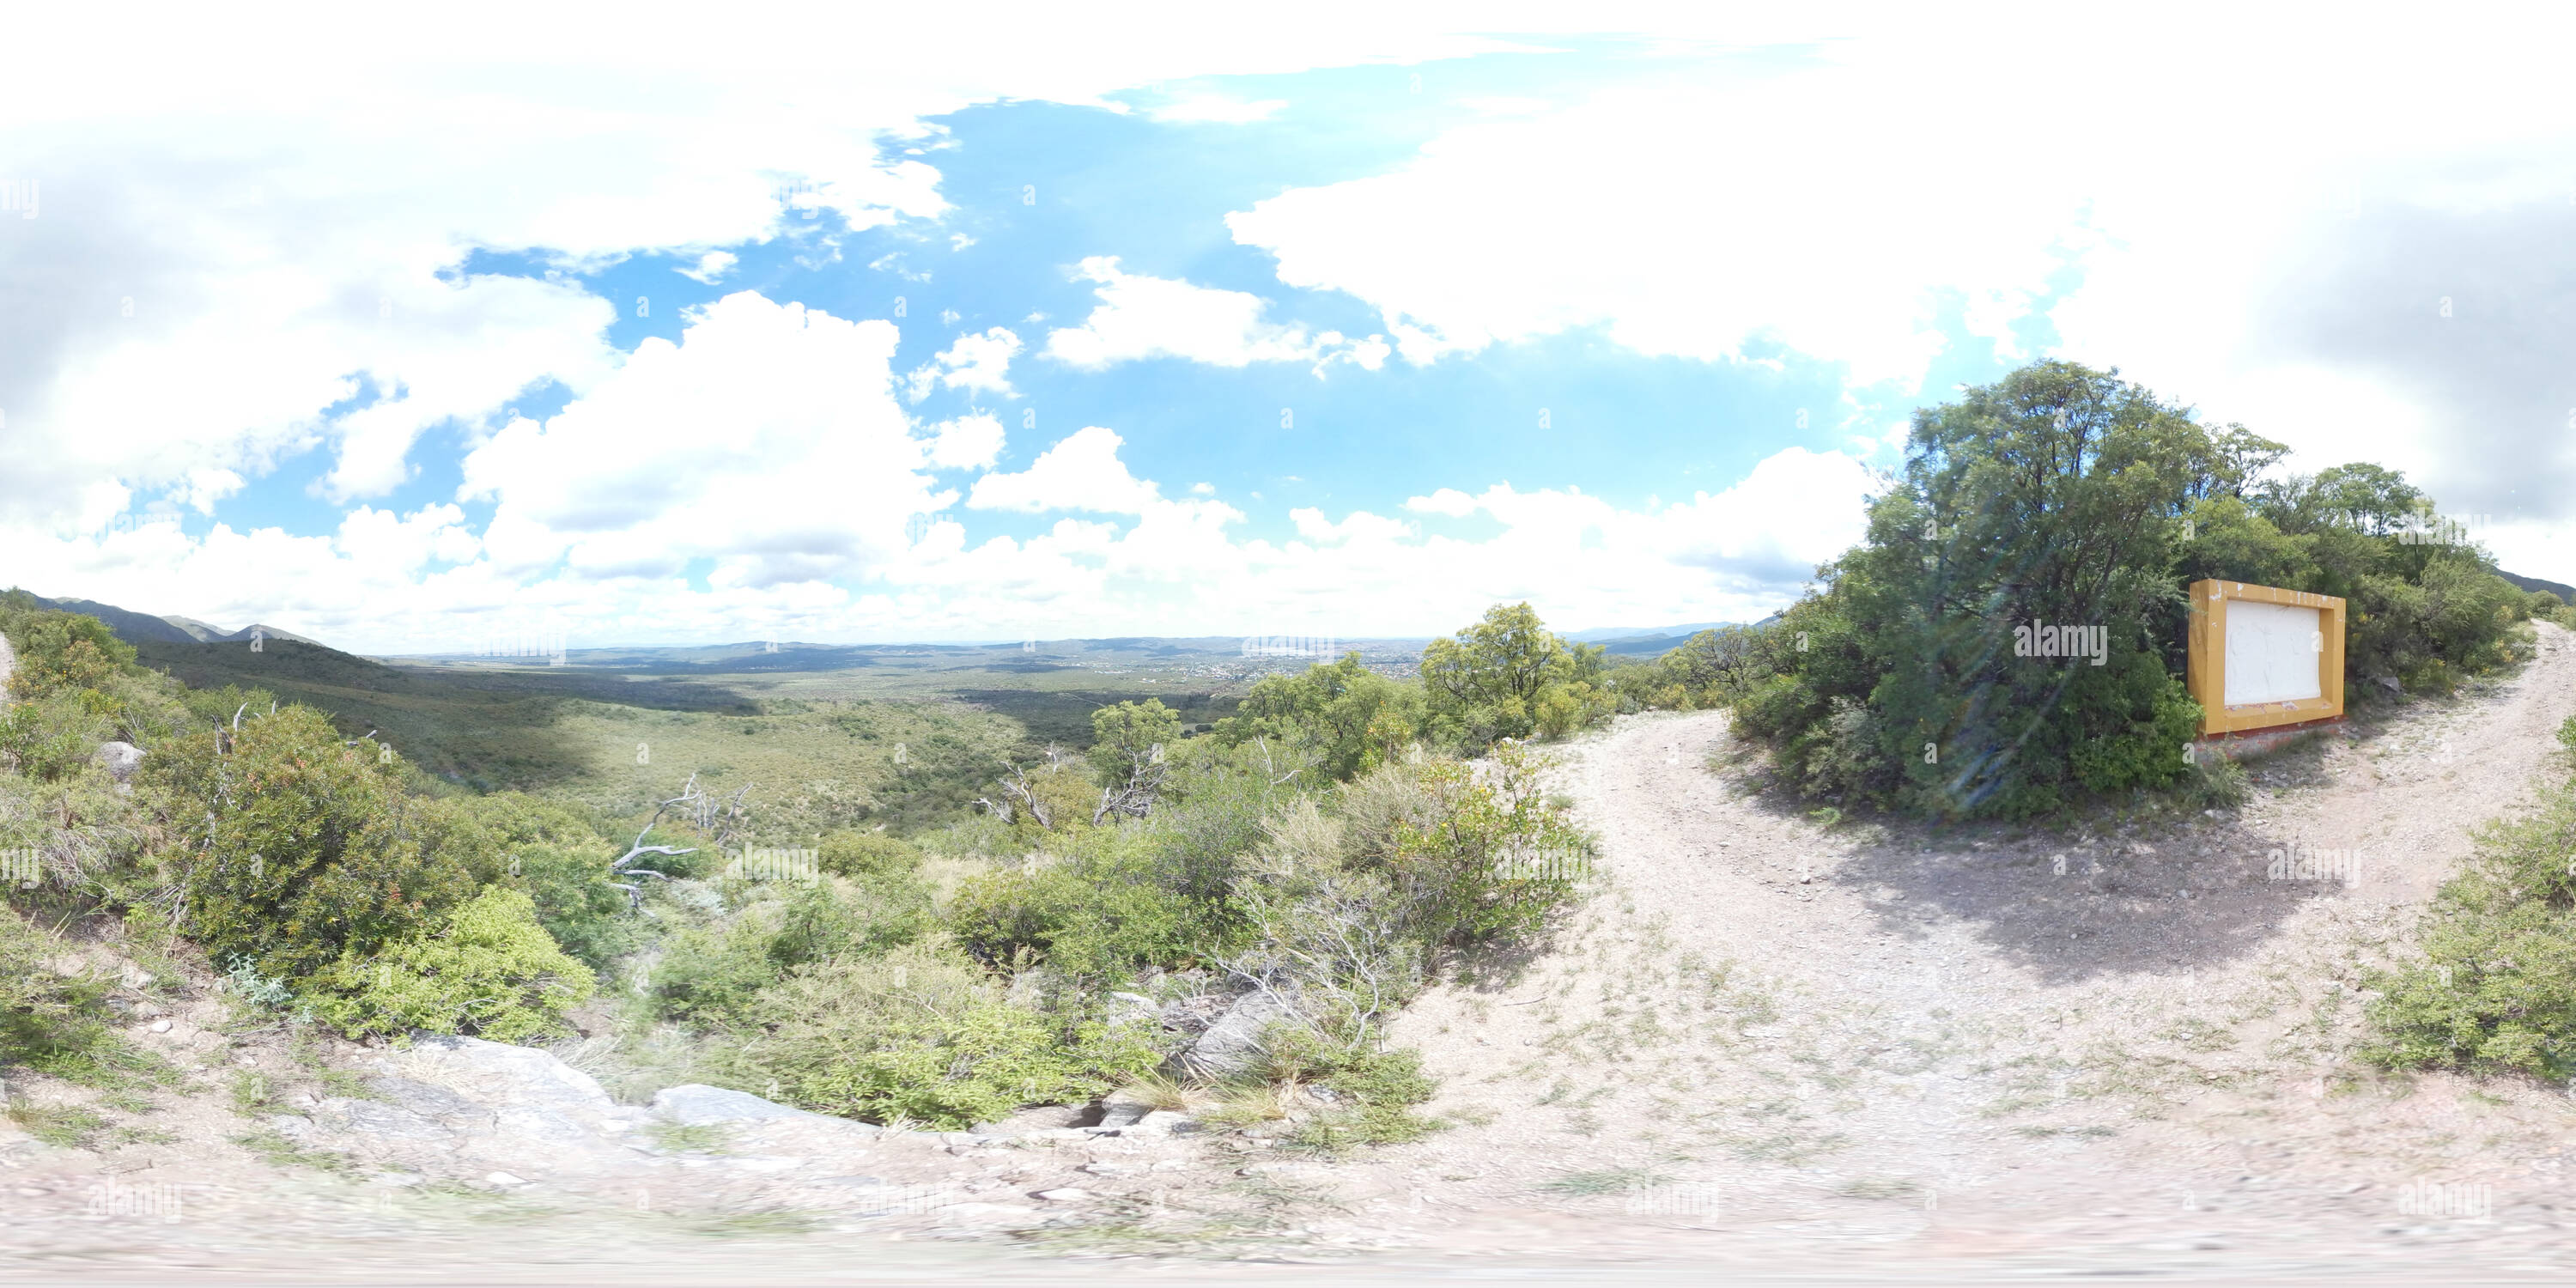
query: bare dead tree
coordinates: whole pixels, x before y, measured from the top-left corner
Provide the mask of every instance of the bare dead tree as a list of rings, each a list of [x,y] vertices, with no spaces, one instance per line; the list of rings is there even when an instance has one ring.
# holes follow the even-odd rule
[[[679,796],[661,802],[626,853],[611,864],[607,884],[627,892],[631,910],[641,911],[641,887],[632,879],[646,877],[669,881],[667,873],[629,866],[648,854],[673,857],[697,852],[697,848],[644,844],[646,837],[676,808],[680,817],[707,835],[719,852],[735,834],[748,814],[745,798],[753,785],[748,783],[727,798],[699,788],[693,771]]]
[[[1051,808],[1038,796],[1025,771],[1013,764],[1008,778],[996,782],[1002,800],[997,802],[988,797],[979,797],[975,802],[1006,824],[1014,822],[1018,811],[1025,811],[1043,828],[1052,830],[1054,825]],[[1050,743],[1045,752],[1047,769],[1062,773],[1069,756],[1060,748]]]
[[[1170,771],[1163,744],[1155,743],[1147,750],[1129,748],[1129,771],[1125,782],[1103,788],[1100,802],[1093,815],[1092,821],[1095,826],[1114,813],[1142,819],[1146,817],[1163,787]]]

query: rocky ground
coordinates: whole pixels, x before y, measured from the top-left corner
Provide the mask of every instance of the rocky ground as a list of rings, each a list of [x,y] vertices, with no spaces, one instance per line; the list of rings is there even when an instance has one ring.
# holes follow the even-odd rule
[[[1396,1030],[1441,1078],[1447,1130],[1420,1144],[1320,1160],[1132,1101],[1034,1113],[974,1135],[898,1132],[799,1113],[738,1093],[678,1087],[626,1106],[550,1054],[465,1041],[423,1042],[410,1051],[299,1048],[277,1031],[231,1028],[219,999],[181,988],[134,1007],[133,1033],[195,1072],[123,1135],[60,1148],[22,1135],[0,1144],[6,1265],[28,1277],[339,1282],[781,1282],[850,1277],[1418,1278],[1528,1274],[1654,1279],[1705,1275],[1963,1280],[2005,1275],[2538,1277],[2576,1270],[2576,1235],[2560,1195],[2576,1099],[2529,1083],[2376,1075],[2351,1063],[2362,969],[2392,956],[2477,822],[2527,801],[2576,702],[2576,644],[2543,626],[2540,657],[2511,679],[2452,700],[2416,702],[2260,764],[2252,802],[2210,815],[2102,813],[2047,830],[1835,824],[1758,793],[1718,714],[1634,717],[1560,750],[1552,782],[1604,844],[1589,901],[1555,940],[1510,961],[1477,962],[1415,1005]],[[2272,851],[2358,856],[2329,879],[2272,879]],[[12,1084],[24,1104],[83,1093]]]

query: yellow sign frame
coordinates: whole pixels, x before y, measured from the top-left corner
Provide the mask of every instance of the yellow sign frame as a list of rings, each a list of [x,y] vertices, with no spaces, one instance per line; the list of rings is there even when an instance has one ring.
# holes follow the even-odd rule
[[[2206,579],[2191,584],[2187,653],[2187,689],[2203,708],[2202,736],[2207,737],[2341,717],[2345,710],[2344,666],[2346,634],[2346,601],[2339,597],[2243,583]],[[2299,700],[2228,705],[2224,702],[2227,606],[2240,600],[2320,609],[2322,642],[2317,652],[2320,697]]]

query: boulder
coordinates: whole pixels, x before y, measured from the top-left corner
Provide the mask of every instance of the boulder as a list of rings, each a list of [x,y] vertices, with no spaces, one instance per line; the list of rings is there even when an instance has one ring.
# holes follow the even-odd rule
[[[109,741],[101,744],[94,758],[103,764],[115,782],[126,783],[142,763],[145,753],[142,749],[121,741]]]
[[[570,1067],[549,1052],[466,1037],[430,1036],[417,1039],[412,1048],[389,1057],[387,1073],[407,1083],[440,1090],[492,1112],[502,1108],[543,1111],[586,1128],[604,1128],[625,1117],[600,1085],[588,1075]],[[443,1112],[454,1112],[447,1101],[440,1100]]]
[[[799,1119],[849,1123],[856,1127],[873,1129],[870,1125],[821,1115],[783,1105],[744,1092],[699,1084],[690,1084],[657,1091],[650,1105],[659,1116],[687,1125]]]
[[[1241,995],[1177,1060],[1183,1072],[1212,1080],[1237,1077],[1257,1068],[1264,1058],[1260,1035],[1269,1024],[1288,1015],[1287,1008],[1267,993],[1258,991]]]

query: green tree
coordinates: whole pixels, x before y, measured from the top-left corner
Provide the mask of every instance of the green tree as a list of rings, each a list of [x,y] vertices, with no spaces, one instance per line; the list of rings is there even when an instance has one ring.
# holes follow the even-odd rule
[[[1353,651],[1331,664],[1316,664],[1300,674],[1267,676],[1256,682],[1233,716],[1217,722],[1216,737],[1230,747],[1262,737],[1311,747],[1319,758],[1321,771],[1334,780],[1346,781],[1400,755],[1421,733],[1427,717],[1423,689],[1371,672]]]
[[[1448,639],[1435,639],[1425,649],[1420,667],[1430,720],[1471,751],[1501,738],[1525,738],[1545,725],[1556,735],[1609,713],[1616,705],[1600,682],[1605,668],[1603,647],[1568,643],[1549,631],[1526,602],[1490,608],[1481,620]]]
[[[2028,366],[1947,406],[1917,412],[1905,473],[1870,509],[1867,542],[1823,571],[1829,589],[1779,628],[1809,635],[1808,651],[1784,653],[1789,677],[1747,698],[1745,728],[1780,739],[1791,769],[1809,791],[1900,796],[1915,807],[1942,814],[2024,816],[2056,807],[2069,789],[2167,785],[2180,777],[2197,710],[2167,668],[2163,638],[2181,610],[2181,591],[2171,578],[2183,508],[2218,450],[2183,411],[2110,374],[2059,361]],[[2083,630],[2085,647],[2040,657],[2038,628]]]
[[[418,816],[390,766],[344,742],[320,713],[299,705],[245,720],[239,733],[211,731],[170,740],[145,762],[144,775],[163,807],[184,902],[185,925],[219,963],[244,955],[266,976],[300,980],[346,956],[364,957],[474,893],[473,875],[451,853],[424,853],[413,825]]]

